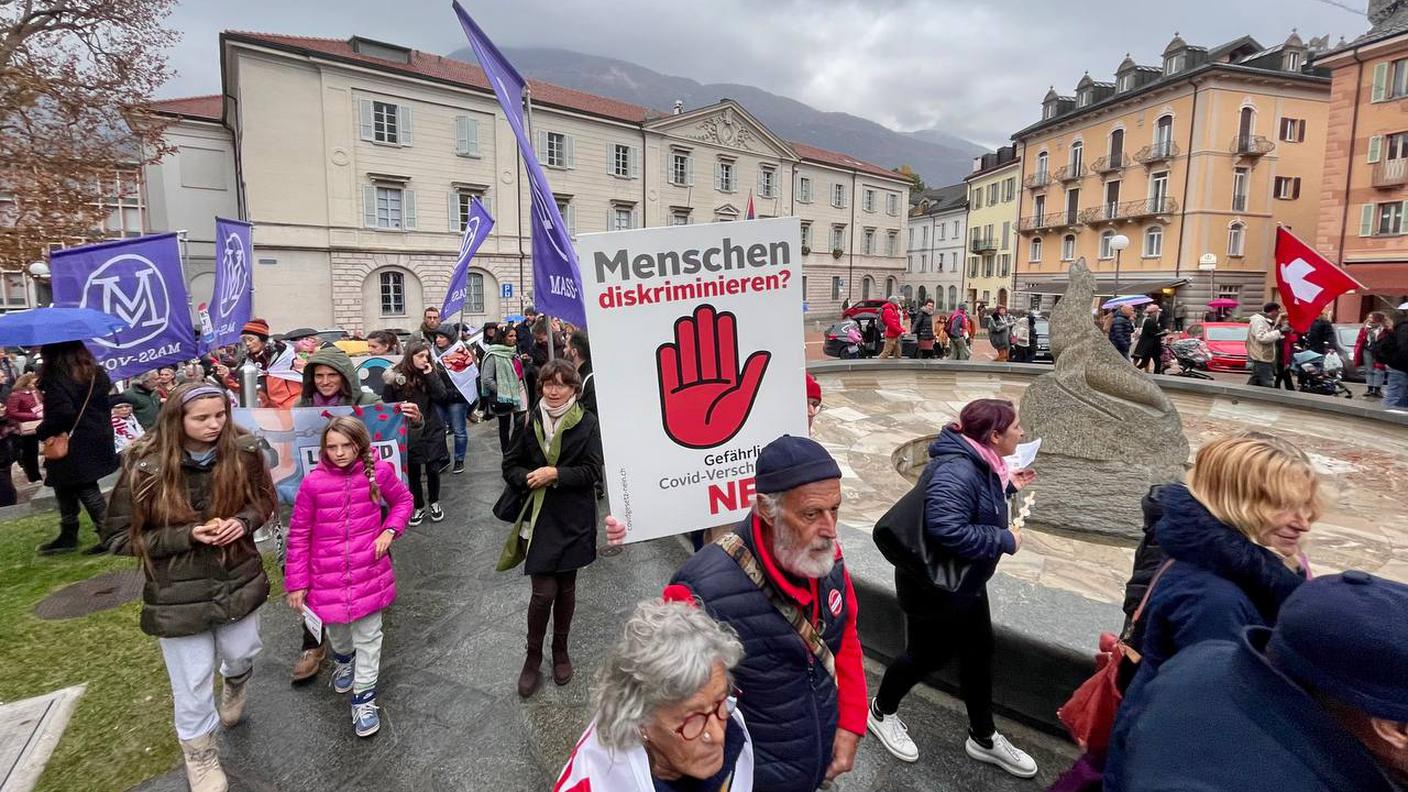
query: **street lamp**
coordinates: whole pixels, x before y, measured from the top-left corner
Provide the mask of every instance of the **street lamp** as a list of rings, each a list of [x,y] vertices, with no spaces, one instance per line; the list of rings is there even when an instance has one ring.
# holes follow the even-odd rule
[[[1115,251],[1116,257],[1116,263],[1114,287],[1113,291],[1116,298],[1120,293],[1120,277],[1121,255],[1123,250],[1129,247],[1131,241],[1126,235],[1118,234],[1111,238],[1109,244],[1111,249]]]
[[[30,276],[28,285],[27,292],[32,292],[35,305],[39,302],[40,295],[38,283],[47,280],[51,274],[50,267],[43,260],[36,260],[26,267],[25,272]],[[28,302],[28,293],[26,296]]]

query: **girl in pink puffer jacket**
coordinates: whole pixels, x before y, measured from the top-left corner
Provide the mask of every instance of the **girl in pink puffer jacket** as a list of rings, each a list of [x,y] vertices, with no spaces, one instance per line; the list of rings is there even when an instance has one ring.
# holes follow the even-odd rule
[[[325,623],[334,658],[333,689],[339,693],[352,692],[352,718],[356,735],[366,737],[380,729],[375,693],[382,645],[381,612],[394,601],[396,593],[394,573],[389,553],[391,542],[404,531],[413,509],[412,494],[388,463],[377,460],[366,426],[358,418],[333,417],[322,433],[320,462],[300,484],[290,522],[285,567],[286,601],[296,611],[309,610]]]

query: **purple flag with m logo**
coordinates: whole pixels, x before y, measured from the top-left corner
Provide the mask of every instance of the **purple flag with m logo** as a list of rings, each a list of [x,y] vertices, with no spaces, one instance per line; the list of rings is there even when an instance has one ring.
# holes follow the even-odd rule
[[[199,356],[176,233],[95,244],[56,251],[51,254],[53,304],[57,306],[90,308],[112,315],[129,326],[110,337],[87,341],[87,346],[113,379],[121,379],[166,365],[174,365]]]
[[[472,199],[468,217],[465,226],[458,257],[441,310],[441,316],[448,322],[449,317],[463,310],[468,295],[468,269],[470,261],[494,225],[494,221],[477,198]]]
[[[523,157],[532,195],[531,241],[535,307],[549,315],[561,318],[580,327],[586,326],[581,277],[577,257],[564,221],[526,130],[522,104],[526,82],[458,3],[454,1],[453,6],[479,63],[490,83],[516,137]]]
[[[216,265],[212,298],[208,309],[213,331],[210,343],[211,348],[238,342],[244,325],[250,320],[252,312],[252,262],[251,225],[245,222],[216,217]]]

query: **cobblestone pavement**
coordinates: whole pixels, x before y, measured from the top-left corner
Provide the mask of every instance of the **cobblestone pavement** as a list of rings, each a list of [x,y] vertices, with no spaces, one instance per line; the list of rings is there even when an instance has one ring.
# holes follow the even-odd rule
[[[329,689],[327,670],[310,686],[290,687],[287,674],[300,647],[296,616],[274,598],[262,609],[264,647],[250,691],[245,723],[220,734],[222,755],[234,792],[454,790],[548,790],[589,717],[589,680],[628,612],[637,601],[655,595],[688,552],[676,539],[642,544],[593,564],[581,576],[572,650],[578,677],[562,689],[550,684],[526,703],[516,696],[515,683],[522,659],[528,587],[521,574],[493,571],[505,527],[489,514],[500,489],[497,438],[492,425],[471,426],[469,471],[444,477],[446,520],[411,529],[394,547],[400,599],[387,612],[380,684],[383,726],[370,740],[354,737],[347,700]],[[838,787],[845,792],[927,790],[1041,790],[1072,758],[1065,743],[1006,722],[1001,728],[1036,757],[1044,769],[1038,780],[1020,781],[963,755],[964,720],[959,702],[926,688],[909,697],[902,710],[923,756],[912,766],[892,759],[873,738],[863,739],[856,770]],[[180,768],[136,787],[143,792],[174,792],[187,789]],[[883,669],[870,664],[872,688]]]

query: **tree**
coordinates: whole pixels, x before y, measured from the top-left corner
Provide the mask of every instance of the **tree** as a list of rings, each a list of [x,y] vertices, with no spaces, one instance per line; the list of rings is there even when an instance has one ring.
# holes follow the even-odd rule
[[[165,125],[150,114],[152,93],[171,77],[164,52],[179,36],[161,26],[177,0],[0,0],[0,269],[17,270],[42,257],[53,243],[69,244],[99,236],[107,211],[98,202],[113,196],[117,175],[156,161],[173,150],[161,140]]]
[[[920,175],[915,172],[909,164],[903,164],[892,169],[892,171],[906,178],[912,182],[911,194],[916,195],[923,192],[926,188],[925,183]]]

